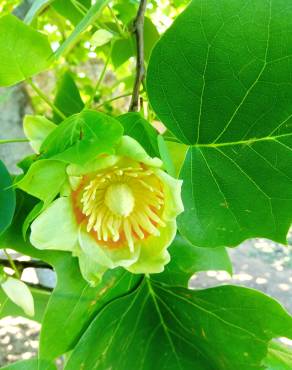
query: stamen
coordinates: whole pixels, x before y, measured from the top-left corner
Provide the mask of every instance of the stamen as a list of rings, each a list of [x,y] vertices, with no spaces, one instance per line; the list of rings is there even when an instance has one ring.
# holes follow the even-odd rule
[[[82,212],[86,217],[86,228],[87,232],[95,231],[98,240],[108,245],[108,243],[114,242],[117,247],[128,247],[131,253],[134,253],[136,241],[144,239],[151,235],[156,236],[160,235],[159,228],[167,226],[162,217],[162,208],[164,205],[164,195],[161,189],[161,183],[152,170],[139,166],[121,168],[115,166],[99,172],[94,175],[90,175],[91,181],[81,191],[83,192],[75,198],[79,200]]]

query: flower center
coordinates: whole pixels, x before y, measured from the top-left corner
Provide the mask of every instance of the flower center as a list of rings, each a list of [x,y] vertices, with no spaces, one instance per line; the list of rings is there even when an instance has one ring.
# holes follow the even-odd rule
[[[77,220],[80,223],[85,221],[87,232],[93,233],[97,240],[102,242],[109,247],[119,247],[128,246],[131,251],[134,251],[134,243],[138,240],[144,239],[151,235],[159,236],[159,228],[165,226],[162,216],[164,204],[164,195],[161,181],[152,170],[139,165],[135,161],[135,166],[122,168],[115,166],[85,177],[86,186],[82,183],[76,191],[72,193],[73,204]]]
[[[133,211],[135,200],[133,193],[129,185],[121,183],[117,183],[109,186],[105,193],[105,203],[111,212],[118,216],[123,216],[127,217]]]

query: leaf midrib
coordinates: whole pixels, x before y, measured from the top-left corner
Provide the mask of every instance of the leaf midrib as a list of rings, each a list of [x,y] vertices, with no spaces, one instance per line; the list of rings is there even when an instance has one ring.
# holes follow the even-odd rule
[[[292,133],[287,133],[289,134],[284,134],[273,136],[269,136],[258,138],[251,138],[246,140],[242,140],[229,142],[215,143],[216,142],[201,144],[197,143],[192,145],[190,145],[190,147],[199,148],[214,148],[230,146],[243,145],[250,145],[259,142],[267,141],[271,141],[278,142],[278,139],[292,137]]]

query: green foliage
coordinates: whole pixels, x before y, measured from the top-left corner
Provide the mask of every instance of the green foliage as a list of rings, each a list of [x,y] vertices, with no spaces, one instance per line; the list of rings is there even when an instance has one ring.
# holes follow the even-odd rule
[[[76,26],[74,30],[71,34],[66,40],[58,49],[55,54],[56,58],[60,57],[65,52],[76,43],[81,35],[87,28],[88,27],[94,23],[103,7],[107,4],[109,0],[97,0],[94,5],[92,5],[85,15]],[[66,10],[65,13],[67,17],[71,12]],[[66,2],[62,1],[60,2],[64,3]]]
[[[35,306],[35,320],[42,324],[38,357],[7,366],[2,370],[55,370],[54,360],[66,353],[65,370],[87,369],[254,370],[290,370],[292,366],[292,351],[273,339],[280,337],[292,338],[292,318],[276,301],[255,290],[230,285],[198,290],[188,289],[189,279],[199,271],[222,270],[232,274],[232,266],[226,247],[234,247],[247,238],[264,237],[285,244],[292,217],[292,170],[291,45],[292,9],[289,2],[281,0],[208,0],[177,0],[169,2],[149,0],[145,15],[144,34],[146,81],[139,86],[140,112],[127,112],[128,100],[132,94],[136,71],[137,48],[134,24],[140,1],[38,0],[19,6],[17,1],[4,0],[0,7],[0,86],[11,86],[38,74],[36,89],[28,90],[35,113],[24,119],[24,131],[36,154],[22,159],[18,166],[24,171],[14,181],[0,160],[0,248],[11,248],[24,255],[42,261],[56,272],[57,284],[52,292],[31,288]],[[117,171],[116,162],[123,159],[131,171],[134,161],[145,176],[158,172],[163,180],[157,188],[140,179],[145,188],[139,196],[146,203],[155,191],[168,200],[147,211],[157,220],[149,225],[144,218],[143,240],[135,252],[150,260],[160,268],[169,258],[163,238],[169,239],[170,260],[162,272],[144,276],[130,272],[128,261],[136,258],[129,247],[125,253],[101,238],[94,230],[87,231],[85,218],[79,220],[83,200],[77,186],[82,179],[86,182],[97,174],[97,158],[110,170]],[[69,233],[69,213],[50,214],[50,220],[40,224],[39,229],[48,250],[38,250],[30,243],[30,224],[53,203],[57,203],[66,200],[77,234]],[[85,255],[85,269],[98,268],[102,256],[116,254],[122,267],[108,270],[94,288],[83,279],[77,259]],[[24,315],[23,311],[8,299],[0,287],[0,318],[10,315]],[[184,211],[177,220],[179,230],[175,237],[176,221],[172,216],[182,209],[177,178],[183,179],[182,196]],[[163,242],[148,242],[147,227],[157,227]],[[166,219],[171,219],[171,233],[158,224],[161,205]],[[56,252],[50,242],[62,234],[65,241]],[[128,199],[123,191],[121,199],[114,199],[121,209]],[[107,214],[101,216],[113,230],[113,219]],[[126,223],[121,238],[128,240],[129,227]],[[70,185],[77,194],[74,205]],[[4,91],[1,101],[9,98],[9,92]],[[97,192],[89,196],[94,200],[99,197]],[[138,239],[137,224],[133,239]],[[110,176],[104,173],[102,183]],[[51,66],[55,68],[48,73],[44,72]],[[164,35],[159,35],[170,24]],[[0,145],[12,140],[1,140]]]
[[[1,160],[0,163],[0,205],[1,203],[0,212],[0,236],[10,224],[12,220],[15,208],[15,195],[14,191],[12,187],[12,181],[10,176],[5,166]]]
[[[101,153],[113,153],[113,146],[121,138],[123,131],[122,127],[117,120],[101,113],[88,110],[72,116],[64,121],[46,138],[41,147],[42,158],[47,158],[56,159],[71,163],[82,164]]]
[[[286,237],[291,221],[292,196],[291,141],[291,100],[290,77],[287,67],[290,59],[290,41],[283,39],[283,48],[279,48],[278,34],[285,33],[292,23],[292,13],[287,3],[285,17],[279,16],[277,8],[281,2],[256,2],[256,7],[250,3],[243,7],[243,1],[221,0],[218,11],[214,12],[217,2],[193,1],[165,34],[154,50],[148,72],[147,86],[151,104],[165,125],[184,143],[191,144],[181,174],[184,181],[183,196],[185,211],[178,223],[182,234],[195,245],[208,247],[215,246],[235,246],[245,239],[258,236],[269,238],[286,244]],[[254,39],[255,33],[262,36]]]
[[[80,96],[80,94],[72,75],[69,71],[66,71],[61,77],[58,82],[57,87],[57,92],[55,97],[54,104],[57,108],[59,108],[62,113],[63,112],[65,116],[69,116],[79,112],[84,108],[84,104]],[[62,122],[60,116],[56,113],[54,113],[54,122]]]
[[[140,279],[140,276],[134,276],[127,272],[121,269],[110,271],[104,276],[103,280],[96,288],[92,288],[81,276],[77,260],[67,255],[66,258],[61,259],[54,265],[57,273],[58,283],[49,302],[42,324],[42,329],[40,339],[40,359],[51,360],[66,352],[73,349],[76,343],[90,324],[94,317],[98,314],[102,307],[116,298],[132,290]],[[54,338],[60,338],[57,342]]]
[[[0,78],[0,86],[7,86],[15,84],[32,76],[48,68],[51,62],[52,52],[46,36],[26,25],[12,15],[7,15],[0,18],[0,57],[1,61]]]
[[[70,357],[65,369],[74,370],[79,367],[105,369],[111,366],[121,369],[137,368],[152,369],[154,361],[156,368],[181,369],[185,370],[194,369],[203,370],[207,369],[226,370],[252,370],[260,367],[261,361],[266,352],[267,346],[270,339],[275,336],[291,335],[292,320],[278,304],[262,294],[246,288],[226,286],[199,291],[192,291],[182,288],[174,288],[166,287],[153,283],[146,279],[132,294],[118,299],[106,306],[92,323],[79,342]],[[275,322],[274,317],[279,318]]]
[[[264,365],[265,365],[267,370],[290,370],[292,366],[292,353],[289,349],[289,348],[275,341],[271,341],[268,348],[268,352],[267,356],[264,361]]]
[[[138,141],[143,147],[150,156],[154,157],[159,155],[159,151],[157,141],[157,132],[139,113],[129,112],[118,117],[118,119],[124,127],[124,134],[132,137]]]
[[[117,68],[127,61],[131,57],[136,56],[136,43],[135,39],[133,35],[129,35],[127,38],[119,39],[114,43],[112,53],[112,62],[115,68]],[[145,60],[148,61],[152,50],[155,44],[159,38],[159,34],[156,28],[149,18],[145,18],[144,29],[144,38],[145,56]]]
[[[157,275],[153,275],[152,279],[159,282],[172,286],[177,286],[188,287],[189,279],[197,272],[212,270],[223,270],[232,275],[232,265],[227,252],[224,248],[199,248],[194,246],[178,235],[170,247],[171,261],[165,268],[164,272]]]

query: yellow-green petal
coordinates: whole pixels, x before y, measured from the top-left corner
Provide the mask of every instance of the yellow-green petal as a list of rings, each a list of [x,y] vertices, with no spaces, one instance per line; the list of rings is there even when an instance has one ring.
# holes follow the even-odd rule
[[[82,251],[80,252],[85,254],[95,261],[99,264],[107,267],[112,269],[119,266],[123,267],[127,267],[136,262],[139,256],[140,252],[140,246],[137,246],[134,251],[135,252],[130,252],[129,247],[113,248],[112,249],[98,241],[94,238],[81,226],[79,234],[79,243]]]
[[[82,252],[79,256],[79,265],[81,273],[84,279],[93,287],[99,284],[105,271],[109,268],[108,267],[100,265],[94,260],[90,257],[83,253]]]
[[[163,171],[158,169],[155,173],[162,181],[165,199],[165,206],[162,217],[166,220],[171,220],[176,218],[179,214],[183,212],[184,208],[183,203],[181,198],[181,194],[182,180],[175,179]]]
[[[127,270],[133,273],[141,273],[145,274],[158,273],[162,272],[164,270],[164,266],[170,261],[170,256],[167,249],[173,240],[176,234],[177,227],[176,226],[176,221],[169,221],[166,226],[160,229],[160,236],[150,236],[144,241],[140,243],[141,245],[140,255],[138,261],[132,265],[127,268]]]
[[[61,197],[56,200],[43,212],[35,219],[31,225],[31,233],[30,240],[33,246],[39,249],[49,249],[67,251],[72,251],[78,241],[78,226],[76,222],[71,203],[70,198],[66,197]]]

